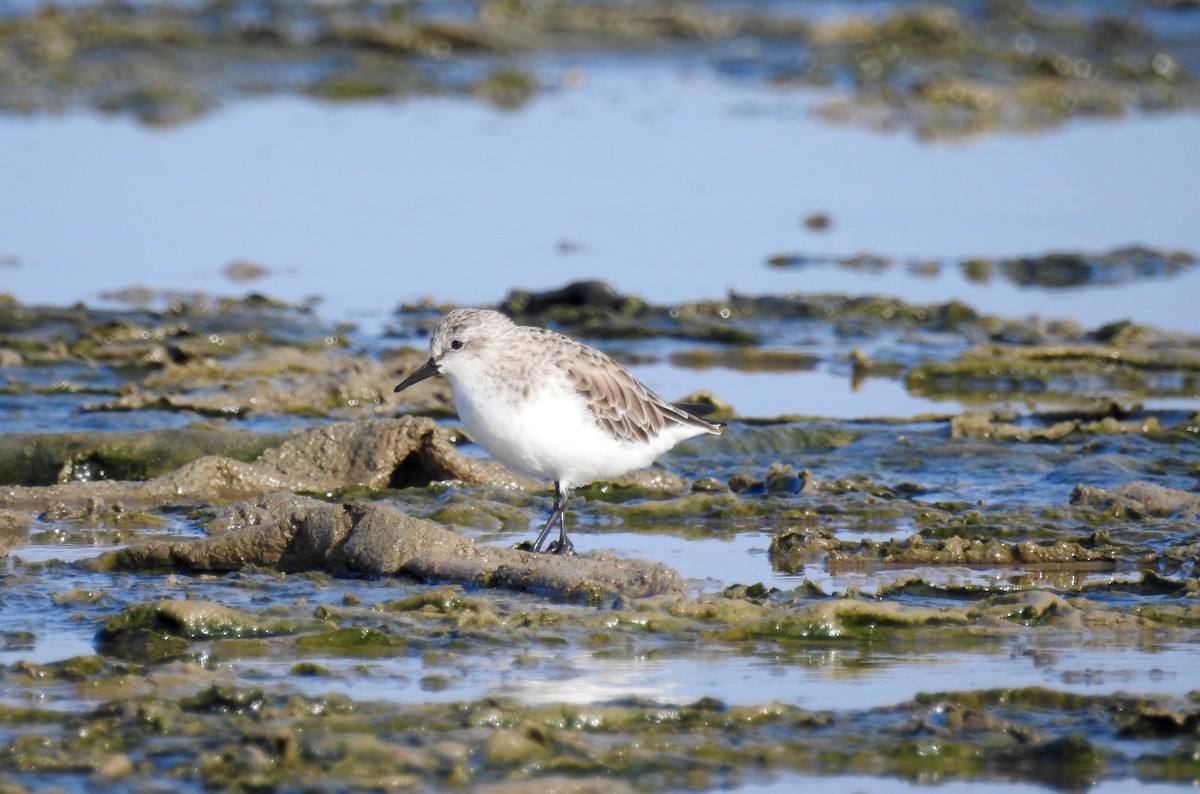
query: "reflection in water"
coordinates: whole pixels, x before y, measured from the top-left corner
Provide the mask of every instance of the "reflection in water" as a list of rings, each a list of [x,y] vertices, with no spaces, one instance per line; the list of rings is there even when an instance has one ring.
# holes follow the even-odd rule
[[[769,644],[755,651],[685,649],[630,653],[618,647],[598,653],[573,648],[522,653],[517,659],[471,656],[469,669],[430,669],[422,659],[405,657],[363,660],[309,659],[332,671],[328,677],[287,677],[288,686],[311,696],[336,692],[359,696],[368,685],[373,700],[451,702],[494,696],[512,697],[532,705],[551,703],[596,704],[634,698],[665,704],[685,704],[711,697],[733,706],[778,701],[812,710],[873,708],[905,702],[926,691],[953,692],[992,688],[1001,680],[1006,687],[1042,686],[1067,691],[1099,694],[1117,689],[1132,693],[1184,695],[1191,690],[1192,648],[1176,644],[1136,649],[1098,646],[1084,650],[1073,644],[1056,647],[1030,647],[1014,641],[984,640],[973,650],[903,647],[888,651],[873,648],[871,642],[850,641],[825,643]],[[282,676],[292,663],[229,659],[231,670],[248,679]],[[432,673],[447,680],[435,689],[422,684]]]

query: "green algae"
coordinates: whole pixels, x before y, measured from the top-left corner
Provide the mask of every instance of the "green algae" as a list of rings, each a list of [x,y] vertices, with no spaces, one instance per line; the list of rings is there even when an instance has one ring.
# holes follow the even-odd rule
[[[671,354],[670,361],[672,365],[683,368],[700,370],[718,367],[750,372],[770,372],[808,370],[814,369],[820,361],[820,357],[802,352],[753,348],[734,347],[730,349],[718,351],[710,350],[695,350]]]
[[[292,666],[289,670],[289,674],[294,676],[311,677],[329,677],[331,673],[329,669],[321,665],[311,662],[301,662]]]
[[[484,608],[477,600],[468,598],[458,589],[444,588],[420,593],[406,598],[380,604],[377,608],[390,612],[407,612],[418,611],[424,614],[444,615],[464,612],[468,610],[478,613]]]
[[[899,606],[893,603],[845,600],[830,600],[813,603],[782,615],[773,615],[765,619],[733,626],[720,632],[721,639],[732,642],[747,640],[804,641],[873,636],[877,634],[879,629],[966,624],[970,621],[965,614],[955,608],[935,609]]]
[[[407,646],[407,640],[377,629],[364,627],[344,627],[316,634],[299,637],[296,641],[297,648],[305,651],[347,655],[366,655],[392,653]]]
[[[1178,432],[1178,427],[1172,428],[1164,427],[1158,416],[1150,415],[1123,421],[1110,416],[1088,422],[1087,416],[1063,419],[1061,413],[1051,414],[1048,419],[1035,415],[1027,418],[1021,423],[1006,421],[994,414],[979,412],[967,412],[950,419],[951,437],[958,439],[972,437],[1013,440],[1024,442],[1058,442],[1071,436],[1092,435],[1142,434],[1152,438],[1172,439],[1185,437]]]
[[[1078,406],[1079,415],[1046,425],[998,421],[996,429],[957,419],[954,432],[1003,434],[1051,441],[1072,434],[1137,432],[1135,402],[1150,397],[1190,395],[1195,388],[1198,343],[1188,336],[1118,322],[1087,332],[1072,323],[1027,323],[982,316],[963,303],[913,304],[890,298],[803,294],[780,296],[731,295],[726,299],[660,307],[589,281],[542,294],[516,293],[506,301],[523,321],[550,324],[593,339],[663,337],[716,344],[667,354],[676,365],[768,371],[850,366],[852,381],[873,377],[900,378],[914,395],[988,405],[1011,399]],[[3,388],[14,395],[47,390],[63,394],[95,393],[109,398],[82,406],[88,412],[159,410],[196,413],[216,419],[276,416],[341,418],[385,413],[394,406],[387,384],[421,360],[425,352],[406,348],[376,357],[346,354],[341,336],[292,338],[288,345],[264,329],[268,322],[292,323],[304,311],[247,302],[233,305],[225,322],[208,308],[180,308],[181,316],[31,308],[13,304],[9,324],[18,332],[0,339],[0,347],[17,350],[30,333],[46,351],[17,353],[26,367],[45,367],[47,361],[109,367],[111,385],[100,387],[60,379],[52,387],[11,379]],[[113,476],[146,478],[206,449],[201,427],[179,451],[129,451],[66,447],[16,449],[5,470],[11,480],[29,465],[40,482]],[[963,350],[953,360],[875,359],[857,341],[918,330],[947,335],[951,350]],[[769,329],[791,322],[809,324],[855,344],[848,355],[800,354],[772,342]],[[406,405],[407,411],[442,417],[453,415],[448,386],[439,382]],[[1196,437],[1185,421],[1168,424],[1150,415],[1141,431],[1162,438]],[[61,327],[74,342],[66,347],[35,331],[37,319]],[[152,361],[130,369],[124,351],[127,346],[157,350]],[[1098,405],[1112,400],[1131,408],[1086,420]],[[709,395],[696,398],[722,408],[722,400]],[[244,460],[249,450],[230,449],[230,456]],[[37,439],[40,446],[69,440]],[[254,443],[230,436],[230,445]],[[1113,252],[1106,257],[1116,260],[1130,252]]]
[[[262,637],[296,633],[309,622],[280,619],[262,619],[210,602],[162,599],[153,603],[132,605],[107,620],[97,635],[100,645],[111,650],[146,643],[160,643],[168,649],[176,649],[180,645],[173,640],[192,640],[239,637]]]
[[[517,505],[511,505],[475,498],[464,502],[442,505],[426,513],[424,517],[443,524],[484,529],[495,531],[507,528],[522,528],[528,525],[528,513]]]
[[[214,685],[192,697],[179,701],[179,709],[184,712],[191,712],[204,714],[217,713],[231,713],[238,714],[260,712],[265,704],[265,697],[262,690],[219,686]]]
[[[678,497],[641,500],[622,503],[588,503],[589,514],[618,519],[624,527],[647,533],[667,533],[681,537],[698,538],[720,536],[729,531],[728,524],[742,519],[765,518],[777,521],[809,521],[814,512],[806,506],[781,505],[769,501],[745,497],[736,491],[747,491],[752,496],[761,496],[770,492],[761,489],[761,483],[749,476],[744,483],[735,476],[730,479],[728,491],[701,491]],[[797,491],[789,485],[779,489],[776,493],[792,493]],[[787,483],[797,481],[792,477]]]

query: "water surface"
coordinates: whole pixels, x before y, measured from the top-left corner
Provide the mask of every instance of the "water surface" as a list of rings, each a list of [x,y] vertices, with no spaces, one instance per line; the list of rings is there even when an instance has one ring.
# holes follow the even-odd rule
[[[87,115],[0,119],[0,146],[13,154],[0,163],[0,238],[8,265],[0,269],[0,284],[25,302],[65,304],[126,285],[240,294],[250,288],[295,301],[319,294],[325,316],[379,326],[397,303],[427,296],[462,304],[494,304],[512,287],[548,288],[576,278],[603,277],[622,290],[665,304],[721,296],[728,288],[749,293],[808,291],[892,294],[920,302],[961,298],[986,313],[1073,317],[1088,326],[1126,317],[1184,331],[1200,329],[1189,298],[1200,286],[1196,270],[1174,281],[1046,292],[1003,283],[971,284],[951,265],[937,278],[916,277],[902,265],[875,276],[829,268],[795,271],[768,268],[765,259],[779,253],[843,256],[866,251],[905,261],[1032,255],[1053,251],[1100,251],[1133,244],[1200,251],[1200,210],[1191,198],[1200,175],[1200,119],[1187,114],[1073,123],[1050,134],[991,136],[931,146],[907,136],[828,126],[812,117],[813,93],[777,90],[659,61],[610,63],[598,58],[541,65],[551,77],[582,68],[583,85],[547,92],[516,113],[461,100],[430,99],[330,106],[290,97],[235,103],[194,123],[164,130]],[[246,287],[222,279],[223,267],[241,259],[262,263],[277,274]],[[809,233],[800,220],[816,211],[828,212],[834,222],[827,233]]]

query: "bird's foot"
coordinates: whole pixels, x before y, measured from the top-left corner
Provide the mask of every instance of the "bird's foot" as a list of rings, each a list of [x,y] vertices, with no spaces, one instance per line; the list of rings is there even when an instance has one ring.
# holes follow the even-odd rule
[[[537,549],[532,541],[526,540],[514,544],[513,549],[533,553],[538,553],[577,556],[577,553],[571,540],[565,537],[561,539],[553,541],[542,550]]]
[[[546,547],[545,553],[551,554],[577,556],[577,553],[574,548],[573,543],[565,537],[560,540],[554,541]]]

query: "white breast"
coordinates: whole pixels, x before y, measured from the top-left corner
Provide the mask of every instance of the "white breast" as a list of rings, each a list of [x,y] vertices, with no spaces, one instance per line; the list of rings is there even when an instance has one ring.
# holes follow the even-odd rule
[[[703,432],[680,426],[672,427],[647,443],[620,441],[603,431],[593,419],[583,398],[570,387],[565,377],[553,378],[540,388],[494,382],[486,378],[451,378],[458,414],[474,440],[503,465],[527,476],[560,482],[566,488],[616,476],[650,465],[657,457],[683,439]]]

